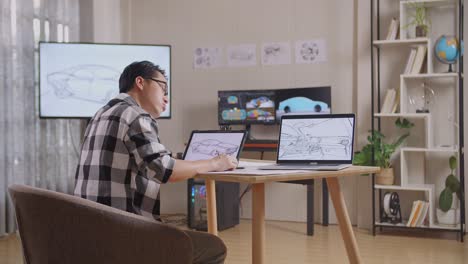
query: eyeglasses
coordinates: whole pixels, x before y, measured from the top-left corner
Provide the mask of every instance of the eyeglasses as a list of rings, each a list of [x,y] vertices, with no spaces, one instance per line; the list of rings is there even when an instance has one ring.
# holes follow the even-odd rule
[[[168,94],[168,89],[167,82],[162,81],[154,78],[147,78],[150,80],[157,82],[158,84],[162,89],[164,93],[164,96],[167,96]]]

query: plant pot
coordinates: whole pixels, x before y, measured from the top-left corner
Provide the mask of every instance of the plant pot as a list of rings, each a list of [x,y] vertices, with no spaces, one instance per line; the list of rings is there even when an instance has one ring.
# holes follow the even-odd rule
[[[459,200],[455,192],[452,195],[452,204],[450,209],[446,212],[442,211],[441,209],[437,208],[437,213],[436,211],[438,223],[444,225],[448,225],[453,226],[459,224],[460,220],[460,215],[459,204]]]
[[[460,210],[458,209],[450,209],[446,212],[443,212],[441,209],[437,208],[437,213],[436,211],[438,223],[442,225],[454,226],[460,223]]]
[[[417,37],[426,37],[427,34],[425,26],[416,26],[415,31],[416,38]]]
[[[453,193],[452,196],[452,204],[451,209],[458,209],[459,205],[459,200],[457,195],[455,194],[457,193]]]
[[[376,181],[375,183],[379,185],[393,185],[394,183],[394,172],[393,168],[382,168],[380,172],[376,176]]]

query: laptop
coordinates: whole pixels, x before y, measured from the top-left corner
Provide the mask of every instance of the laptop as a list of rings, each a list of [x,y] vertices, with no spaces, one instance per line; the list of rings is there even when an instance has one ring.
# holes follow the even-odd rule
[[[184,160],[205,160],[213,158],[221,154],[225,154],[239,159],[239,156],[246,138],[246,130],[193,130],[186,147],[183,157]]]
[[[355,122],[355,114],[328,114],[326,115],[284,115],[281,119],[280,132],[278,144],[276,164],[259,167],[259,169],[268,170],[340,170],[352,166]]]

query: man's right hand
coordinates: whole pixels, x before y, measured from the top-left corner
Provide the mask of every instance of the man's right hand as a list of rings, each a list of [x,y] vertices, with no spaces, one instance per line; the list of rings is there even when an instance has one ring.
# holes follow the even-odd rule
[[[169,182],[174,182],[179,181],[186,180],[193,177],[198,174],[213,171],[222,171],[231,170],[237,167],[238,163],[237,159],[233,157],[223,154],[218,156],[211,159],[203,160],[190,161],[175,159],[175,163],[172,174],[169,179]]]
[[[226,154],[222,154],[215,157],[211,159],[214,169],[213,171],[223,171],[235,169],[237,167],[238,163],[237,159],[231,156],[225,155]]]

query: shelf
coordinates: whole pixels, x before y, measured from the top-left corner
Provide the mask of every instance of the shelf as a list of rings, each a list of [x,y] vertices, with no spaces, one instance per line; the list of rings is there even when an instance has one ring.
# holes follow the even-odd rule
[[[454,230],[459,231],[460,229],[460,224],[458,224],[455,226],[450,226],[435,224],[434,224],[429,227],[430,228],[439,229],[450,230]]]
[[[373,41],[373,44],[376,46],[398,46],[409,45],[426,44],[430,41],[429,40],[428,38],[417,38],[415,39],[410,39],[386,40],[381,40]]]
[[[385,222],[376,222],[375,224],[379,226],[400,227],[398,228],[411,228],[415,229],[420,228],[430,228],[430,226],[428,225],[419,226],[415,227],[410,227],[406,226],[406,221],[403,222],[405,223],[398,223],[394,224]]]
[[[426,73],[422,74],[413,74],[409,75],[407,74],[401,75],[401,78],[406,79],[415,79],[434,78],[456,78],[458,77],[458,73]]]
[[[395,118],[399,117],[408,118],[420,118],[425,119],[431,116],[429,115],[431,114],[421,113],[377,113],[373,115],[376,117],[391,117]]]
[[[435,7],[452,6],[456,5],[455,1],[451,0],[416,0],[412,1],[402,1],[400,2],[404,5],[411,4],[424,4],[425,7]]]
[[[375,189],[390,190],[398,190],[417,191],[429,191],[433,190],[434,186],[433,184],[410,184],[405,186],[395,185],[377,185],[376,183],[375,188]]]
[[[428,229],[450,231],[450,230],[454,231],[458,231],[460,230],[460,226],[459,224],[456,226],[447,226],[432,224],[434,225],[426,225],[415,227],[407,227],[406,224],[402,223],[392,224],[393,223],[381,222],[375,222],[375,226],[380,227],[388,227],[397,228],[416,229]]]
[[[458,149],[452,148],[425,148],[407,147],[403,147],[399,150],[406,152],[442,152],[453,153],[457,153],[458,151]]]

